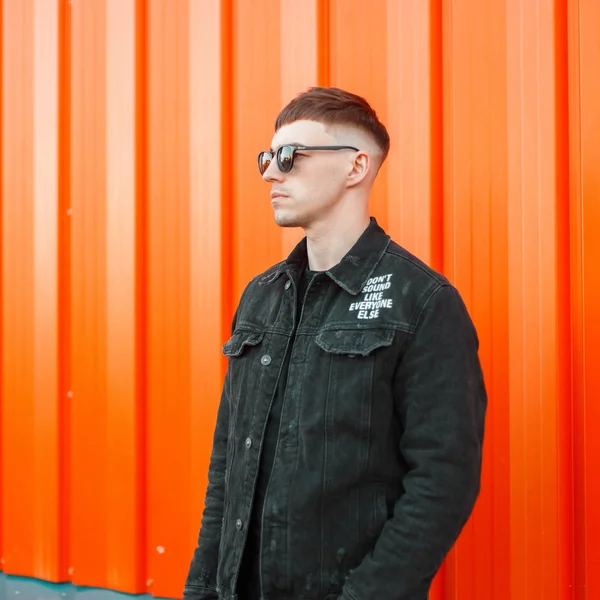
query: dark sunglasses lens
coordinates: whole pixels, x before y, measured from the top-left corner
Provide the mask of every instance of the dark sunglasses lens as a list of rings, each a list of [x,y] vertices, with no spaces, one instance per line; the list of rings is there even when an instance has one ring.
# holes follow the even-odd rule
[[[264,151],[260,153],[258,159],[259,170],[261,175],[265,173],[268,168],[273,157],[272,153]]]
[[[278,165],[280,170],[284,173],[288,173],[292,169],[293,163],[293,157],[294,149],[290,146],[282,146],[278,151]]]

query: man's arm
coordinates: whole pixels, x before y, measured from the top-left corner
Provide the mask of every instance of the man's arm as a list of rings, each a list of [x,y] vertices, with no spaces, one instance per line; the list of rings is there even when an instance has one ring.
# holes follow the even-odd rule
[[[423,310],[416,329],[399,366],[395,383],[396,408],[403,427],[400,449],[409,470],[403,481],[404,493],[395,506],[393,516],[387,521],[373,550],[351,574],[344,588],[342,600],[426,600],[431,581],[470,515],[479,492],[484,424],[487,400],[478,354],[478,342],[476,333],[466,309],[457,291],[449,285],[442,285],[432,293]]]
[[[218,599],[216,579],[224,506],[227,442],[229,423],[228,376],[226,376],[218,412],[208,475],[208,484],[197,547],[195,549],[185,584],[183,596],[184,600],[201,600]]]
[[[216,577],[224,511],[225,485],[229,422],[229,406],[230,372],[228,367],[218,410],[208,474],[208,484],[205,499],[205,503],[197,545],[194,551],[184,589],[183,600],[212,600],[218,598]],[[233,319],[232,332],[235,327],[237,312]]]

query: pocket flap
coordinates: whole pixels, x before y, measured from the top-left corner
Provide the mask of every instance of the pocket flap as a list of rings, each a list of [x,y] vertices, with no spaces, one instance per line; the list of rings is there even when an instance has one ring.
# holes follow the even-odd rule
[[[358,355],[366,356],[378,348],[388,346],[392,344],[394,337],[395,331],[392,329],[371,328],[373,329],[331,329],[323,330],[317,335],[316,342],[321,348],[327,352],[337,354]]]
[[[222,346],[222,351],[225,356],[237,356],[241,355],[245,346],[255,346],[261,343],[264,336],[264,332],[257,332],[241,330],[242,331],[235,331],[230,339]]]

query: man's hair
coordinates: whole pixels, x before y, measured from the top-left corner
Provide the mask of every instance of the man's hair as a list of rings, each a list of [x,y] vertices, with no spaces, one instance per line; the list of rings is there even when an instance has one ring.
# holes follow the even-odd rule
[[[282,126],[300,120],[308,120],[322,123],[327,126],[338,125],[347,125],[357,127],[368,133],[373,137],[383,154],[382,162],[387,156],[390,145],[389,135],[385,127],[379,120],[376,113],[364,98],[341,89],[333,87],[312,87],[292,100],[279,114],[275,123],[275,131],[279,130]]]

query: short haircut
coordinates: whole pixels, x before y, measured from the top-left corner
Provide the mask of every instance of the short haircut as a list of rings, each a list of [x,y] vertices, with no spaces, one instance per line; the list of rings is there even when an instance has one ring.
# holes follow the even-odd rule
[[[275,123],[275,131],[279,130],[282,126],[300,120],[308,120],[322,123],[327,126],[340,125],[347,125],[357,127],[370,134],[373,138],[382,152],[384,161],[389,151],[390,143],[389,135],[385,127],[379,120],[376,113],[364,98],[344,90],[333,87],[312,87],[292,100],[279,114]]]

